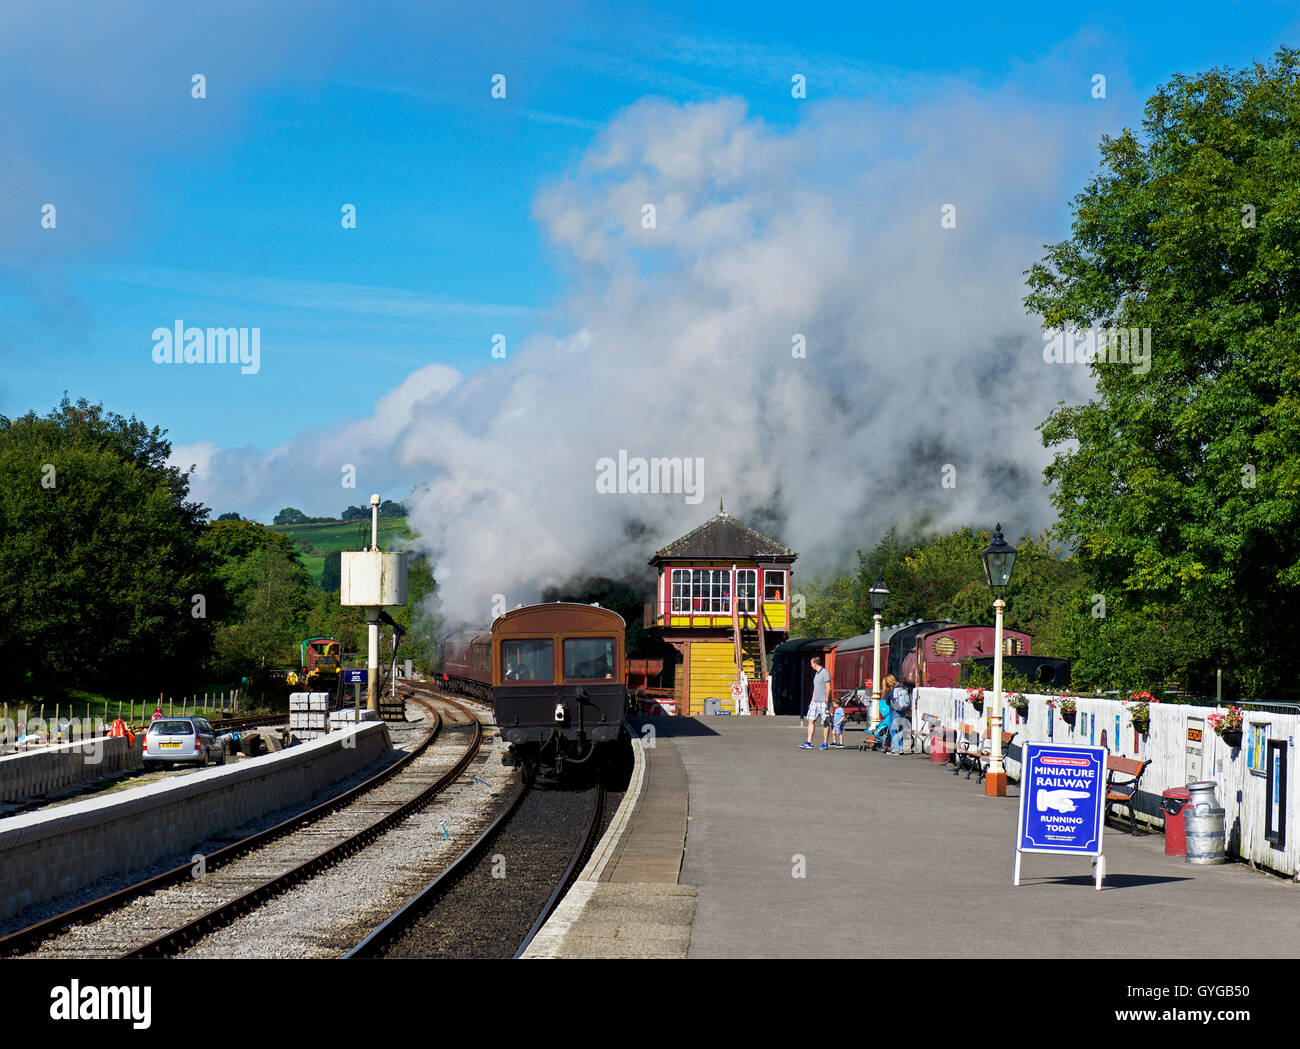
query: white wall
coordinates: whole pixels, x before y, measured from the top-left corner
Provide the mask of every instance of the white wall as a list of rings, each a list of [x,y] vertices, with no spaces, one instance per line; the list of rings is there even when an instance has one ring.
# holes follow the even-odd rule
[[[1282,873],[1295,874],[1300,870],[1300,770],[1295,759],[1295,736],[1300,733],[1300,715],[1245,711],[1242,747],[1235,751],[1206,724],[1201,761],[1202,779],[1215,781],[1219,803],[1225,808],[1225,829],[1229,853]],[[1078,717],[1073,728],[1061,720],[1059,708],[1049,709],[1046,705],[1051,696],[1029,695],[1028,719],[1017,722],[1014,709],[1004,706],[1004,729],[1017,733],[1005,760],[1009,778],[1017,781],[1020,773],[1020,743],[1031,741],[1100,745],[1103,729],[1110,753],[1153,761],[1143,776],[1135,806],[1139,816],[1159,826],[1164,818],[1158,806],[1164,790],[1188,783],[1187,728],[1188,718],[1207,718],[1216,708],[1153,703],[1148,737],[1135,737],[1126,708],[1116,699],[1077,698]],[[1246,767],[1250,724],[1266,724],[1266,738],[1288,741],[1286,843],[1280,851],[1265,839],[1265,778]],[[966,698],[966,689],[917,688],[913,705],[913,722],[919,727],[922,714],[936,714],[947,729],[964,723],[976,726],[981,735],[987,735],[985,720],[991,709],[991,690],[987,691],[984,713],[978,715]],[[1119,731],[1116,735],[1116,714],[1119,718]]]

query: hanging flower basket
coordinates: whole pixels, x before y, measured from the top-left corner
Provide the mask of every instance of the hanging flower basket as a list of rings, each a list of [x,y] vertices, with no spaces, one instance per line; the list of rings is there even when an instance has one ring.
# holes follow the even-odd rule
[[[1017,693],[1007,696],[1007,704],[1014,709],[1016,713],[1016,723],[1019,724],[1023,721],[1027,721],[1028,717],[1028,699],[1021,693]]]
[[[1156,701],[1149,692],[1141,691],[1131,694],[1130,701],[1122,701],[1122,705],[1128,708],[1131,726],[1144,738],[1148,735],[1150,726],[1150,715],[1149,704]]]
[[[1048,709],[1059,709],[1062,721],[1071,726],[1075,724],[1077,716],[1077,709],[1076,702],[1073,698],[1066,695],[1061,695],[1047,701]]]
[[[984,704],[984,688],[973,688],[968,690],[967,698],[977,712],[982,712]]]
[[[1229,706],[1226,711],[1209,715],[1207,721],[1216,733],[1227,742],[1230,747],[1236,749],[1241,746],[1243,729],[1243,714],[1239,707]]]

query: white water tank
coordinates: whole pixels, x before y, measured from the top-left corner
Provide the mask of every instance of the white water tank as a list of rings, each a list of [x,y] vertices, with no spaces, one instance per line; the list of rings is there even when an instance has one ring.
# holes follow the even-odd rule
[[[398,606],[407,604],[407,552],[366,551],[342,551],[340,603],[345,606]]]

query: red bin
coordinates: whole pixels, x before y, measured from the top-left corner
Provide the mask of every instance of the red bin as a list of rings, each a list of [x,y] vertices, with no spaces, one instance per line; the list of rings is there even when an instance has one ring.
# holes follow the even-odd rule
[[[936,728],[930,738],[930,748],[929,759],[931,763],[946,764],[955,748],[955,731],[945,728]]]
[[[1165,854],[1172,856],[1186,856],[1185,818],[1184,810],[1190,799],[1190,793],[1187,786],[1168,789],[1162,793],[1161,807],[1164,813],[1165,845]]]

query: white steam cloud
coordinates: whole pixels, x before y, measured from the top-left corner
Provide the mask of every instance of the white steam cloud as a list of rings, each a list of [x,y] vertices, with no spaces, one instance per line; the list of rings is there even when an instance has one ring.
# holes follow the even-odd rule
[[[1093,387],[1086,368],[1044,365],[1038,321],[1025,315],[1023,272],[1060,233],[1062,201],[1081,181],[1068,159],[1089,155],[1095,137],[1046,107],[1029,112],[1002,99],[950,98],[932,108],[896,109],[861,101],[828,103],[792,130],[752,120],[738,100],[686,105],[647,99],[612,122],[569,176],[539,193],[534,210],[570,273],[566,336],[511,344],[508,358],[465,377],[435,364],[414,373],[377,405],[373,419],[302,436],[251,468],[248,454],[177,448],[176,462],[201,461],[196,494],[247,505],[265,492],[301,490],[304,474],[337,484],[338,462],[367,462],[370,476],[420,481],[408,502],[411,524],[435,558],[444,614],[452,621],[487,622],[495,593],[511,606],[577,574],[637,571],[657,548],[711,517],[719,503],[800,553],[802,571],[846,565],[892,524],[929,510],[940,525],[1003,523],[1012,539],[1051,523],[1037,426],[1058,400],[1082,400]],[[596,489],[597,462],[624,449],[629,456],[703,459],[704,501],[692,506],[682,494],[602,494]],[[955,205],[956,228],[940,225],[947,204]],[[806,339],[806,358],[792,355],[796,335]],[[646,204],[654,207],[654,228],[643,228]],[[648,529],[640,538],[627,539],[629,523]]]

